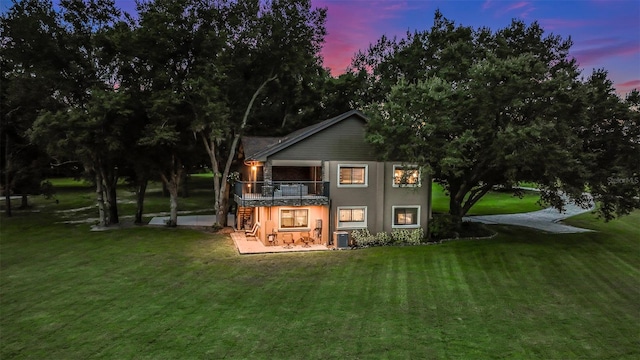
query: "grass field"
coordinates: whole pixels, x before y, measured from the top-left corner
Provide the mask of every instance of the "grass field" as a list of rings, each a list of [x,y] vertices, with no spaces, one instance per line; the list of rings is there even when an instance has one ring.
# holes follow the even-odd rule
[[[504,192],[491,192],[486,195],[470,210],[469,215],[483,215],[516,213],[540,210],[541,206],[536,203],[539,199],[539,194],[533,191],[525,191],[523,197],[519,198]],[[57,206],[59,210],[78,208],[94,204],[94,194],[91,185],[83,181],[65,178],[51,180],[56,190],[56,197],[59,203]],[[213,194],[211,174],[192,174],[189,180],[191,197],[180,199],[179,204],[179,210],[196,211],[205,211],[212,212]],[[145,200],[145,213],[155,213],[169,210],[168,198],[162,196],[162,189],[160,183],[151,183],[147,191],[147,196]],[[439,184],[434,183],[432,187],[433,191],[432,198],[433,211],[437,213],[447,213],[449,208],[449,200]],[[119,206],[120,212],[125,215],[135,214],[135,203],[132,190],[122,185],[118,197],[123,201]],[[94,209],[90,209],[77,215],[94,216]]]
[[[524,191],[522,199],[506,192],[493,191],[488,193],[475,204],[470,210],[468,215],[480,215],[503,214],[529,212],[539,210],[543,208],[537,203],[540,197],[538,193],[534,191]],[[447,213],[449,210],[449,198],[444,192],[442,188],[439,184],[434,183],[432,187],[433,191],[432,196],[432,201],[433,211],[437,213]],[[525,184],[529,186],[534,184]]]
[[[67,189],[57,204],[35,198],[37,212],[19,212],[12,218],[2,218],[0,244],[0,359],[204,359],[208,358],[259,359],[326,359],[405,358],[480,359],[484,358],[595,359],[638,359],[640,349],[640,212],[605,225],[586,214],[570,220],[570,224],[599,230],[590,234],[549,235],[519,228],[495,226],[500,235],[488,240],[463,240],[430,246],[372,248],[352,251],[246,256],[238,256],[228,236],[183,229],[137,227],[90,233],[88,224],[59,224],[62,215],[56,211],[67,202],[83,203],[86,189]],[[193,203],[204,202],[201,198],[194,191]]]

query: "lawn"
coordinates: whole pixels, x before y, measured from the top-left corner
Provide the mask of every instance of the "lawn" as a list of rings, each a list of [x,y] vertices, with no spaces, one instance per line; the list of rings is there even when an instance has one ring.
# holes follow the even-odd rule
[[[98,217],[95,208],[95,188],[86,181],[67,178],[50,179],[55,191],[53,198],[47,199],[40,197],[34,197],[31,201],[40,206],[47,206],[48,210],[57,212],[64,220],[71,221]],[[189,177],[188,184],[188,197],[179,197],[178,206],[178,211],[213,214],[213,183],[211,174],[194,174]],[[148,221],[154,216],[160,213],[168,214],[170,208],[168,195],[163,195],[161,182],[150,182],[147,188],[144,207],[144,220]],[[135,190],[121,183],[118,189],[118,207],[120,218],[125,222],[132,222],[136,207]]]
[[[494,191],[489,192],[476,203],[470,210],[468,215],[481,215],[504,214],[528,212],[540,210],[543,208],[537,203],[540,197],[538,192],[526,190],[522,192],[524,197],[520,198],[508,192]],[[439,184],[434,183],[432,186],[432,201],[433,211],[437,213],[447,213],[449,210],[449,198],[444,192],[442,188]],[[524,184],[527,185],[535,185],[533,184]]]
[[[0,244],[0,359],[195,359],[212,358],[265,359],[446,358],[637,359],[640,355],[640,229],[640,213],[604,225],[588,214],[569,220],[570,224],[598,229],[593,234],[549,235],[519,228],[495,227],[500,235],[488,240],[463,240],[428,246],[375,248],[347,251],[249,256],[238,256],[228,236],[184,229],[137,227],[90,233],[88,224],[62,224],[55,204],[35,198],[39,212],[19,212],[12,218],[2,218]]]

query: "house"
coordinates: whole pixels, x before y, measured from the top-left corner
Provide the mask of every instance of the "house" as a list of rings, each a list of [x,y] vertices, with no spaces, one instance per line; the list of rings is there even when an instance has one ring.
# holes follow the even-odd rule
[[[255,238],[269,245],[275,239],[282,243],[292,239],[298,244],[311,240],[316,244],[333,245],[335,232],[349,232],[355,229],[367,228],[371,233],[390,232],[396,229],[426,229],[431,215],[431,179],[421,174],[419,168],[401,161],[379,161],[374,148],[365,141],[366,117],[360,112],[354,110],[297,131],[283,137],[242,137],[241,155],[244,165],[240,170],[240,180],[234,184],[234,199],[237,204],[237,225],[249,228],[259,223]]]

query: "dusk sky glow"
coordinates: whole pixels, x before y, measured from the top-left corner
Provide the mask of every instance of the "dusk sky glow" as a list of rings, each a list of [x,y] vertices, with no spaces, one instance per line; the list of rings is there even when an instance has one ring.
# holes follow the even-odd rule
[[[529,24],[537,20],[547,32],[573,39],[571,54],[579,63],[584,77],[589,76],[595,67],[606,69],[619,94],[624,95],[634,88],[640,89],[640,0],[532,0],[528,1],[490,0],[312,0],[312,6],[328,8],[326,28],[328,32],[322,52],[325,67],[330,69],[334,77],[344,73],[355,53],[368,48],[369,44],[376,42],[382,35],[404,37],[407,31],[425,30],[431,27],[435,10],[440,9],[444,16],[457,24],[474,28],[487,27],[495,31],[508,26],[513,18],[517,18]],[[119,8],[130,13],[135,13],[135,0],[114,0]],[[8,3],[0,6],[4,12]]]
[[[377,1],[355,0],[311,0],[314,6],[328,8],[326,44],[323,49],[324,65],[332,70],[334,76],[344,72],[356,52],[360,49],[365,49],[383,35],[405,37],[406,31],[423,30],[431,28],[435,10],[440,9],[444,16],[457,24],[474,28],[487,27],[495,31],[508,26],[514,17],[529,23],[537,20],[547,32],[572,38],[574,44],[570,53],[579,63],[585,77],[591,74],[593,68],[605,68],[620,94],[624,95],[634,88],[640,88],[640,1],[634,0],[513,1],[487,0],[481,1],[453,0],[381,0]]]

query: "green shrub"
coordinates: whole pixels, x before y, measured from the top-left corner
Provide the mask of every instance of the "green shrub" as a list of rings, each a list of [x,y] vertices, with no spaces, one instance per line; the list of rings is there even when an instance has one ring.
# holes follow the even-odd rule
[[[351,232],[351,236],[354,240],[357,247],[364,247],[375,246],[376,242],[375,236],[370,233],[368,229],[356,229]]]
[[[417,245],[424,241],[424,232],[422,228],[412,230],[406,229],[400,229],[394,230],[391,234],[384,232],[380,232],[374,235],[370,233],[368,229],[356,229],[351,232],[351,236],[354,240],[357,247],[384,246],[395,244]]]
[[[423,240],[424,236],[424,232],[422,228],[412,230],[404,229],[397,229],[392,232],[391,235],[394,243],[400,244],[404,244],[415,245],[420,244]]]
[[[458,231],[458,226],[456,222],[451,215],[435,215],[429,224],[430,234],[431,239],[437,240],[442,239],[452,238],[456,238],[459,236]]]
[[[385,246],[391,244],[393,240],[391,236],[388,233],[384,232],[380,232],[375,235],[375,241],[377,245],[381,246]]]

